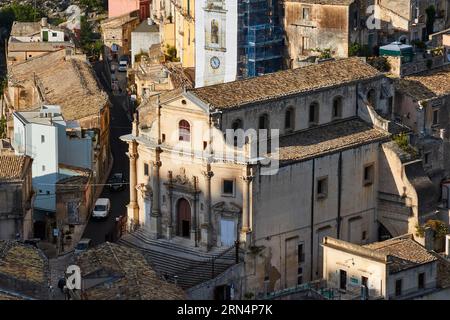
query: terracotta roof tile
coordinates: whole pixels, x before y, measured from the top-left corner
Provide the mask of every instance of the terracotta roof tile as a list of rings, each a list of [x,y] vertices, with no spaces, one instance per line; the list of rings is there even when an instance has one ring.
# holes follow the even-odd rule
[[[94,300],[158,300],[185,299],[186,297],[182,289],[175,285],[160,279],[139,251],[128,247],[107,242],[85,252],[78,257],[77,262],[81,269],[85,289],[82,294],[83,299]]]
[[[396,81],[395,86],[398,91],[411,96],[417,100],[427,100],[450,94],[450,66],[446,66],[438,69],[423,73],[405,77]]]
[[[286,162],[305,160],[323,154],[336,151],[385,139],[390,135],[380,130],[373,128],[368,124],[359,118],[353,118],[351,119],[314,128],[284,136],[280,138],[279,147],[279,161]]]
[[[14,279],[45,285],[48,283],[48,262],[46,258],[40,250],[31,246],[15,241],[0,241],[0,274],[7,276]]]
[[[21,179],[24,173],[25,166],[28,160],[30,162],[30,158],[26,156],[20,156],[7,153],[9,154],[0,154],[0,181],[19,179]]]
[[[411,235],[407,235],[380,242],[377,242],[363,246],[364,247],[394,258],[392,263],[389,267],[389,271],[392,273],[398,272],[405,269],[430,262],[436,261],[437,259],[434,255],[428,252],[428,250],[414,240]]]
[[[338,85],[342,85],[356,81],[382,76],[380,72],[357,57],[325,62],[295,69],[282,71],[248,79],[193,89],[188,92],[194,95],[207,104],[219,109],[235,108],[252,103],[310,91],[317,90]]]
[[[11,66],[9,71],[13,80],[17,83],[25,85],[34,85],[34,74],[36,75],[47,104],[60,105],[65,121],[76,120],[94,115],[98,115],[99,111],[106,105],[108,98],[105,92],[101,90],[93,73],[93,71],[88,62],[75,58],[65,58],[65,50],[49,53]],[[27,109],[23,109],[23,111],[36,109],[36,106],[30,105]]]

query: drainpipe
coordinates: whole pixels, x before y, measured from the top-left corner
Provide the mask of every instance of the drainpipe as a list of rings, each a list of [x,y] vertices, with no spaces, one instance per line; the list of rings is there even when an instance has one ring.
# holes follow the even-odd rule
[[[338,170],[338,196],[337,215],[337,239],[340,239],[341,221],[341,205],[342,185],[342,152],[339,153]]]
[[[313,243],[314,245],[314,203],[315,197],[314,199],[315,189],[315,160],[313,157],[312,162],[312,180],[311,207],[311,226],[310,243],[311,241],[310,249],[311,253],[310,274],[310,281],[314,280],[313,279],[313,263],[314,259],[313,258],[314,248]]]

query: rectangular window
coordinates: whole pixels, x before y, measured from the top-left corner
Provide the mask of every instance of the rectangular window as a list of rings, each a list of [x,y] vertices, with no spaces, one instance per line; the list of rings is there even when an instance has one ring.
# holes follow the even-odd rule
[[[305,257],[304,255],[303,244],[299,244],[298,247],[298,264],[300,264],[300,263],[304,262]]]
[[[339,279],[340,277],[340,283],[339,287],[340,289],[345,291],[346,290],[347,282],[347,273],[346,271],[341,269]]]
[[[327,197],[328,185],[327,186],[328,181],[327,177],[323,177],[325,178],[319,178],[317,181],[317,199],[323,199]]]
[[[364,186],[370,185],[373,183],[374,175],[374,166],[375,165],[372,164],[364,166],[364,178],[363,182]]]
[[[303,20],[310,20],[310,8],[308,7],[304,7],[302,11],[302,16]]]
[[[234,195],[234,181],[232,180],[223,180],[223,195],[228,195],[226,196]]]
[[[45,136],[43,135],[41,135],[41,143],[44,143],[45,141]]]
[[[312,103],[309,107],[309,123],[315,125],[313,124],[318,124],[319,116],[319,105],[316,103]]]
[[[298,279],[297,284],[299,285],[303,283],[303,281],[302,276],[298,276]]]
[[[420,273],[418,276],[418,288],[420,289],[424,289],[425,287],[425,273]]]
[[[164,143],[166,139],[166,135],[164,134],[162,134],[162,140],[161,138],[162,142],[163,143]]]
[[[437,110],[433,110],[432,123],[434,125],[438,125],[439,123],[439,110],[435,109]]]
[[[430,156],[431,152],[428,152],[424,154],[424,164],[429,164],[430,160]]]
[[[367,238],[367,233],[368,232],[364,231],[362,233],[362,240],[366,240]]]
[[[144,163],[144,174],[145,176],[149,176],[149,167],[147,163]]]
[[[395,286],[395,296],[401,296],[402,294],[402,279],[398,279],[397,281],[396,279]]]
[[[302,37],[302,50],[305,51],[309,50],[310,48],[310,39],[307,37]]]
[[[57,33],[53,32],[52,35],[52,37],[57,37]]]
[[[42,165],[42,171],[45,171],[46,169],[45,165]]]

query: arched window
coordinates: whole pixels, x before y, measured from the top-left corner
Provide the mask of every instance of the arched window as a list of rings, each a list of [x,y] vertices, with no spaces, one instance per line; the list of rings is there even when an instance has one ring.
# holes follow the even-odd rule
[[[285,129],[288,130],[292,130],[294,129],[295,117],[294,109],[291,107],[287,109],[285,113]]]
[[[309,107],[309,121],[310,125],[313,125],[318,124],[319,120],[319,105],[317,102],[313,102]]]
[[[373,106],[371,107],[376,108],[376,94],[375,89],[370,89],[367,94],[367,100],[370,106]]]
[[[332,116],[332,119],[338,119],[342,117],[342,97],[340,96],[333,98]]]
[[[179,123],[179,141],[190,141],[190,126],[189,122],[185,120],[181,120]]]
[[[258,128],[261,129],[269,129],[269,122],[268,115],[266,114],[264,114],[259,117]]]
[[[232,128],[234,131],[234,145],[235,147],[238,146],[238,132],[237,134],[236,130],[241,129],[243,129],[243,124],[241,119],[235,119],[232,124]],[[242,142],[243,144],[243,141]]]
[[[243,129],[243,123],[241,119],[237,119],[233,121],[232,125],[232,129],[235,130],[239,129]]]
[[[212,21],[211,19],[211,43],[216,44],[220,43],[219,42],[219,37],[218,32],[219,34],[219,26],[217,20],[213,19]]]

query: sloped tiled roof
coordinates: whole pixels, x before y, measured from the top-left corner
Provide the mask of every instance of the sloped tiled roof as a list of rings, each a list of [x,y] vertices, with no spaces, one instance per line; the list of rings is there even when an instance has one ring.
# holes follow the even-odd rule
[[[20,156],[8,153],[9,154],[0,154],[0,181],[20,179],[22,178],[27,161],[31,161],[29,157],[25,156]]]
[[[450,66],[445,66],[445,67],[422,73],[405,77],[396,81],[395,84],[396,90],[408,95],[418,100],[427,100],[443,96],[450,94]]]
[[[94,115],[98,115],[101,109],[106,105],[108,98],[105,92],[100,88],[92,69],[88,62],[84,58],[72,57],[66,57],[64,50],[53,52],[18,63],[11,66],[9,72],[14,82],[21,84],[34,86],[34,74],[44,96],[46,103],[61,106],[63,116],[66,121],[77,120]],[[28,109],[22,109],[22,111],[34,110],[37,107],[29,104]]]
[[[15,241],[0,241],[0,274],[16,280],[25,281],[46,286],[48,283],[48,261],[47,259],[40,250],[32,246]]]
[[[311,91],[318,90],[339,85],[340,86],[357,81],[369,79],[383,76],[380,72],[357,57],[350,58],[310,65],[305,67],[277,72],[257,77],[193,89],[188,91],[206,104],[210,104],[212,108],[225,109],[237,108],[241,106],[253,103]]]
[[[415,241],[413,239],[412,235],[407,235],[380,242],[377,242],[363,246],[364,247],[375,251],[384,255],[394,257],[393,262],[389,267],[389,272],[394,273],[409,268],[435,261],[438,259],[421,245]]]
[[[364,257],[368,259],[387,264],[388,266],[389,273],[394,273],[421,265],[437,261],[438,259],[433,252],[430,252],[424,247],[415,241],[412,234],[407,234],[402,236],[379,242],[375,242],[367,245],[359,245],[329,237],[325,237],[323,245],[334,249]]]
[[[185,299],[186,297],[182,289],[175,285],[167,282],[158,277],[156,273],[150,266],[146,260],[139,251],[128,247],[112,243],[106,242],[81,254],[77,260],[77,265],[82,269],[82,276],[85,282],[82,294],[82,299],[93,300],[162,300]]]
[[[282,163],[287,162],[304,160],[324,154],[369,143],[386,139],[390,134],[374,128],[359,118],[351,118],[351,119],[314,128],[284,136],[280,138],[279,145],[279,154],[278,158]],[[277,155],[273,154],[274,158]]]

